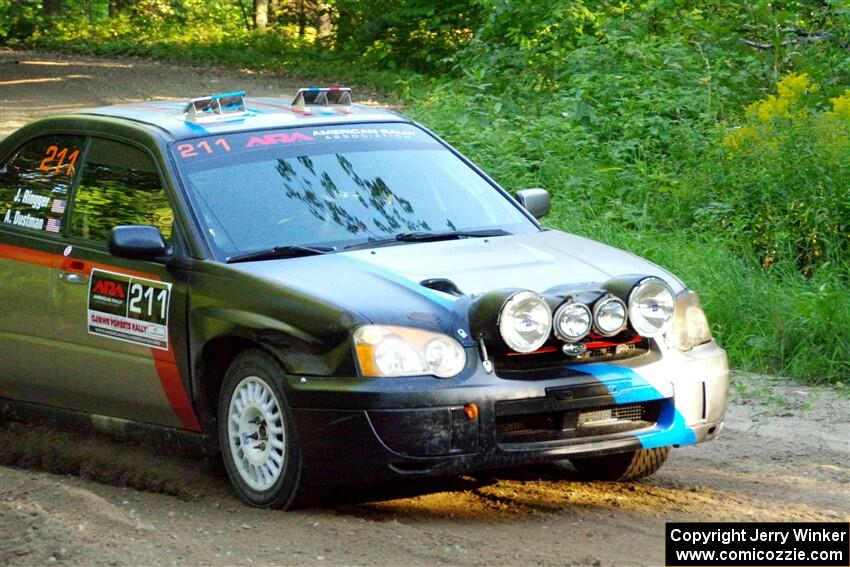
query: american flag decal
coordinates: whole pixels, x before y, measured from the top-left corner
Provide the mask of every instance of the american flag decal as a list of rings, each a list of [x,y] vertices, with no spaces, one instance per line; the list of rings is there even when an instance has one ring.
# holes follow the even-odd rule
[[[54,219],[52,218],[47,220],[46,230],[49,232],[57,233],[61,231],[61,221],[58,219]]]
[[[51,209],[51,213],[60,215],[64,214],[66,207],[66,200],[60,199],[54,199]]]

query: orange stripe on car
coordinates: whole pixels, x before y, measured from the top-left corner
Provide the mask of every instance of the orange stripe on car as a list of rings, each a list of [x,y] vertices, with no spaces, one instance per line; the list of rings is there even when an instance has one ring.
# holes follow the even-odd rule
[[[150,350],[157,374],[164,392],[172,410],[186,429],[198,432],[202,430],[183,383],[173,350],[164,351],[151,348]],[[85,261],[11,245],[0,244],[0,258],[22,263],[60,270],[70,271],[90,275],[94,268],[158,281],[162,280],[157,275],[105,264]]]

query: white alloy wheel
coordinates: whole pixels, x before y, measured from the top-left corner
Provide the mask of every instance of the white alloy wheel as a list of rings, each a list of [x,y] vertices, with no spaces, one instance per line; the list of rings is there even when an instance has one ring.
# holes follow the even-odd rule
[[[287,440],[280,402],[271,387],[263,380],[256,376],[247,376],[238,383],[231,395],[228,412],[228,436],[232,461],[242,480],[254,491],[261,492],[268,490],[276,483],[285,469],[286,449]]]

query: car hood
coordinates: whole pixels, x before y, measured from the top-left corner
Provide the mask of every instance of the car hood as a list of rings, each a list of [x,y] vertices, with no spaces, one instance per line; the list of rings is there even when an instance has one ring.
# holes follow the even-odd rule
[[[486,238],[476,238],[409,245],[396,246],[346,253],[350,257],[403,277],[414,283],[433,278],[448,278],[465,294],[477,294],[500,288],[522,288],[542,292],[554,286],[573,283],[601,283],[613,277],[628,274],[656,275],[666,280],[677,292],[683,287],[681,282],[670,273],[650,262],[632,254],[592,240],[554,230],[547,230],[528,234]]]
[[[684,288],[681,281],[655,264],[629,253],[592,240],[554,230],[543,230],[535,233],[482,238],[403,244],[309,257],[232,264],[233,269],[307,292],[356,312],[366,319],[386,324],[411,324],[411,319],[426,326],[454,329],[466,327],[464,297],[459,298],[419,285],[423,280],[441,278],[452,281],[466,297],[500,288],[521,288],[541,292],[565,284],[602,283],[613,277],[630,274],[655,275],[667,281],[676,293]]]

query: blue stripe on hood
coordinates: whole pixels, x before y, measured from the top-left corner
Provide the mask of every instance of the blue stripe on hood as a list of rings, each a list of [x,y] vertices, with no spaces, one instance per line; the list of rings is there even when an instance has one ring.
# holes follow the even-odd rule
[[[452,310],[454,305],[454,299],[451,297],[411,281],[387,269],[375,265],[369,262],[361,260],[342,254],[334,255],[334,257],[354,264],[360,269],[369,272],[387,280],[391,281],[416,293],[430,300],[448,310]]]
[[[611,395],[617,404],[634,403],[666,398],[663,394],[631,368],[607,364],[598,363],[596,364],[575,365],[569,366],[572,370],[592,375],[608,388]],[[675,407],[674,403],[665,403],[658,421],[659,425],[667,428],[661,431],[656,429],[636,434],[643,447],[648,449],[674,445],[684,445],[696,443],[697,439],[693,430],[687,427],[685,418]]]

